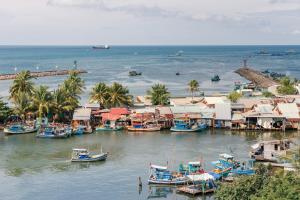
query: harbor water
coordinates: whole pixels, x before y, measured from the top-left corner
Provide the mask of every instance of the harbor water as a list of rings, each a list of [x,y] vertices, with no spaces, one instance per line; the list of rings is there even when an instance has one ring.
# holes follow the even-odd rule
[[[160,165],[168,165],[170,169],[177,170],[180,163],[186,163],[190,161],[202,161],[205,169],[210,171],[211,167],[210,162],[218,159],[218,153],[232,153],[241,161],[249,159],[248,154],[250,145],[261,139],[267,139],[289,137],[300,140],[299,132],[275,132],[271,133],[265,132],[235,132],[224,130],[209,130],[198,133],[172,133],[167,131],[148,133],[106,132],[101,132],[93,134],[72,137],[68,139],[59,139],[55,140],[35,138],[35,134],[6,136],[1,132],[0,137],[0,185],[1,199],[10,200],[28,199],[35,200],[45,200],[84,199],[88,200],[97,199],[145,199],[149,198],[166,199],[213,199],[213,196],[201,196],[193,198],[181,194],[177,194],[175,188],[169,187],[151,187],[147,185],[150,163]],[[92,151],[100,151],[101,148],[109,153],[108,159],[104,162],[94,163],[70,163],[71,153],[73,147],[81,147],[88,148]],[[138,176],[142,179],[143,186],[139,189],[138,182]]]

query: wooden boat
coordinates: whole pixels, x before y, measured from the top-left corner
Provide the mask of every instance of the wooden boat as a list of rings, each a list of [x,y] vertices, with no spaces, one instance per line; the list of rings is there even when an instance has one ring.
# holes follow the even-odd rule
[[[139,76],[143,74],[140,72],[134,71],[130,71],[129,74],[129,76]]]
[[[211,175],[207,173],[203,173],[203,174],[192,175],[188,175],[187,177],[189,181],[188,181],[187,185],[183,186],[177,188],[177,192],[188,193],[186,194],[194,195],[211,193],[215,192],[215,191],[217,188],[217,186],[214,181],[214,177]]]
[[[56,126],[52,125],[54,126],[50,126],[44,127],[39,129],[38,134],[37,133],[36,137],[43,138],[54,138],[52,139],[59,138],[67,138],[71,136],[72,134],[72,129],[70,127],[60,126]]]
[[[171,185],[182,185],[186,183],[187,183],[188,180],[187,177],[177,172],[170,172],[166,166],[150,165],[150,173],[148,181],[149,184]]]
[[[291,149],[291,145],[292,141],[288,139],[283,139],[285,140],[278,140],[262,141],[255,144],[251,146],[250,157],[255,160],[258,161],[278,162],[280,156],[285,156],[287,151]]]
[[[215,76],[211,78],[212,83],[213,82],[217,82],[221,80],[219,76],[220,75],[215,75]]]
[[[104,125],[105,126],[102,126],[96,127],[96,131],[118,131],[123,130],[123,126],[117,126],[113,127]]]
[[[221,170],[228,169],[228,168],[235,169],[239,167],[240,166],[240,162],[234,159],[234,156],[229,154],[224,153],[219,155],[219,160],[215,161],[212,162],[212,165],[216,168]]]
[[[180,164],[179,167],[179,172],[184,175],[199,174],[203,174],[205,172],[202,168],[201,162],[199,161],[195,161],[191,162],[187,162],[189,163],[186,165]]]
[[[255,160],[249,160],[247,165],[246,162],[244,162],[237,168],[231,170],[231,173],[235,175],[253,175],[255,174],[255,170],[253,169],[253,165],[255,164],[253,164]]]
[[[160,126],[148,127],[134,127],[130,126],[132,127],[127,127],[127,130],[130,131],[138,131],[147,132],[160,131],[161,129],[161,127]]]
[[[86,149],[80,149],[77,148],[73,149],[71,161],[74,162],[89,162],[104,161],[106,160],[108,153],[102,153],[102,152],[99,154],[92,154]]]
[[[76,135],[80,135],[88,133],[92,133],[93,132],[92,128],[87,126],[81,125],[78,126],[74,128],[73,129],[73,134]]]
[[[37,128],[24,125],[20,124],[16,124],[12,125],[6,128],[4,128],[4,133],[9,134],[23,134],[36,132],[38,130]]]
[[[201,123],[188,119],[175,119],[174,121],[174,125],[170,130],[174,132],[196,132],[201,131],[207,128],[208,126],[205,124]]]

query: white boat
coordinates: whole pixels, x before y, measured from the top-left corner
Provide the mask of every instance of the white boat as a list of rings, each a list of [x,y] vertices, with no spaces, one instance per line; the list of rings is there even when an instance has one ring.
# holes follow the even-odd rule
[[[150,173],[148,181],[149,184],[169,185],[182,185],[188,182],[188,178],[185,176],[184,176],[178,172],[172,172],[168,170],[167,166],[150,165]]]
[[[101,161],[105,161],[107,157],[108,153],[102,153],[102,152],[99,154],[91,154],[87,149],[81,148],[74,148],[72,154],[71,162],[90,162]]]
[[[5,127],[3,132],[7,134],[23,134],[36,132],[38,130],[37,128],[24,125],[19,124],[16,124],[12,125],[6,128]]]

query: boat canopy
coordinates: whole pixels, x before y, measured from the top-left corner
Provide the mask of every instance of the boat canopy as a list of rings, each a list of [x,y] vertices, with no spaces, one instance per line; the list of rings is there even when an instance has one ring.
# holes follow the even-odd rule
[[[83,148],[82,149],[78,148],[74,148],[73,151],[82,152],[86,152],[88,150]]]
[[[151,164],[151,168],[161,170],[167,170],[167,167],[166,166],[152,165]]]
[[[187,176],[191,181],[195,182],[199,181],[203,181],[214,180],[214,177],[211,175],[207,173],[202,173],[204,174],[191,175],[187,175]]]
[[[190,165],[199,166],[201,165],[201,162],[199,161],[195,161],[187,163]]]
[[[235,157],[229,154],[224,153],[219,155],[221,158],[229,159],[233,159]]]
[[[260,143],[257,143],[250,146],[252,147],[250,148],[254,149],[258,149],[260,147]]]

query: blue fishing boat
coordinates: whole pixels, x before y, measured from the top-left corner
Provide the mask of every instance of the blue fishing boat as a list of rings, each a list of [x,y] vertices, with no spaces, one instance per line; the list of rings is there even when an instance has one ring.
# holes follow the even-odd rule
[[[52,139],[59,138],[67,138],[71,136],[72,135],[72,131],[71,127],[66,126],[62,126],[52,125],[54,126],[49,126],[40,128],[36,137],[43,138],[54,138]]]
[[[170,172],[166,166],[150,165],[150,175],[148,181],[149,184],[153,184],[170,185],[182,185],[188,182],[188,181],[187,177],[177,172]]]
[[[247,162],[242,162],[242,164],[237,168],[231,170],[231,173],[235,175],[253,175],[255,174],[255,170],[253,169],[254,161],[256,160],[250,159],[252,160],[248,160],[248,164],[245,163]]]
[[[4,133],[9,134],[23,134],[36,132],[38,129],[35,127],[28,126],[26,125],[18,124],[14,124],[4,129]]]
[[[123,129],[123,126],[112,126],[105,124],[102,126],[96,127],[96,131],[118,131]]]
[[[102,149],[100,154],[94,154],[90,153],[87,149],[80,149],[77,148],[73,149],[71,161],[74,162],[89,162],[104,161],[106,160],[108,153],[104,153],[103,154]]]
[[[189,119],[175,119],[174,122],[174,126],[169,130],[176,132],[196,132],[201,131],[207,128],[208,128],[207,124],[202,123]]]
[[[73,128],[73,134],[76,135],[81,135],[87,133],[92,133],[92,128],[87,126],[81,125],[76,126],[78,127]]]
[[[239,167],[240,166],[240,162],[235,160],[233,155],[228,154],[224,153],[219,155],[219,160],[215,161],[212,162],[212,165],[216,168],[221,170],[228,169],[228,168],[235,169]]]
[[[188,164],[187,165],[181,164],[179,166],[179,172],[184,175],[195,174],[200,174],[204,173],[204,169],[203,171],[201,163],[200,161],[194,161],[192,162],[188,162]]]

